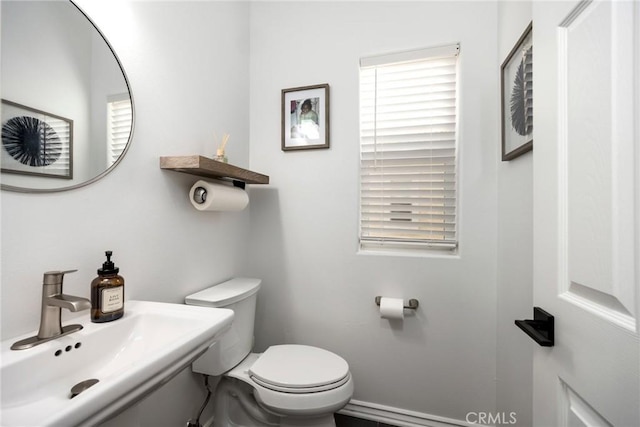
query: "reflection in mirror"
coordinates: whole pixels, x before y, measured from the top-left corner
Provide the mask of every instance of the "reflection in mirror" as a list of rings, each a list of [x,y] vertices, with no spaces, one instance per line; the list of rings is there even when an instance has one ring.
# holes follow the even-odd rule
[[[99,179],[116,166],[126,152],[131,138],[133,122],[133,106],[128,82],[119,61],[102,35],[88,18],[71,1],[49,1],[3,0],[1,4],[1,93],[2,147],[0,151],[0,165],[2,189],[29,192],[44,192],[61,191],[79,187]]]

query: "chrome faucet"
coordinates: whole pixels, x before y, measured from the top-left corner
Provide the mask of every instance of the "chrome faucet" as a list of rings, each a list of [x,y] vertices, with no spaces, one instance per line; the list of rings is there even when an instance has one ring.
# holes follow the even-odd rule
[[[76,324],[65,326],[61,326],[61,309],[64,308],[74,312],[89,309],[91,306],[89,299],[63,294],[62,289],[64,274],[74,272],[78,270],[70,270],[68,271],[50,271],[44,273],[43,283],[40,327],[37,335],[14,343],[11,347],[12,350],[20,350],[30,348],[43,343],[77,331],[82,329],[82,325]]]

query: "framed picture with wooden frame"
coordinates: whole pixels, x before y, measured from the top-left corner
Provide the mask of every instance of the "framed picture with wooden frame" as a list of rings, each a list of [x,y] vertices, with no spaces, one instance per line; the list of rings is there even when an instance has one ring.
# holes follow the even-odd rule
[[[282,140],[281,147],[283,151],[330,148],[330,96],[328,83],[316,85],[292,88],[282,90],[282,115],[281,124]]]
[[[501,112],[502,134],[502,161],[509,161],[533,149],[533,68],[532,23],[530,23],[525,30],[501,66]]]

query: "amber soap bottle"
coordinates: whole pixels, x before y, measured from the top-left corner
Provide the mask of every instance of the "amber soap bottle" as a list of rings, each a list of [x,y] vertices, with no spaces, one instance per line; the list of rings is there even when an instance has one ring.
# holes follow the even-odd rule
[[[121,318],[124,313],[124,278],[119,275],[119,268],[111,261],[112,251],[106,251],[106,260],[101,268],[97,270],[98,276],[91,282],[91,321],[96,323],[109,322]]]

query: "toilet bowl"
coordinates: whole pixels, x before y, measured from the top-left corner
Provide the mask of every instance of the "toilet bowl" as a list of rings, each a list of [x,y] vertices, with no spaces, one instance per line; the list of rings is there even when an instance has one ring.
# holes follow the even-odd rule
[[[263,426],[302,426],[335,427],[333,414],[347,404],[353,393],[354,386],[347,362],[341,357],[329,351],[312,346],[291,344],[270,346],[264,353],[251,353],[257,293],[262,282],[258,279],[236,278],[186,297],[186,304],[228,308],[234,310],[234,320],[230,329],[206,353],[193,363],[192,368],[194,372],[221,377],[214,399],[214,426],[227,427],[233,425],[241,425],[246,427]]]

